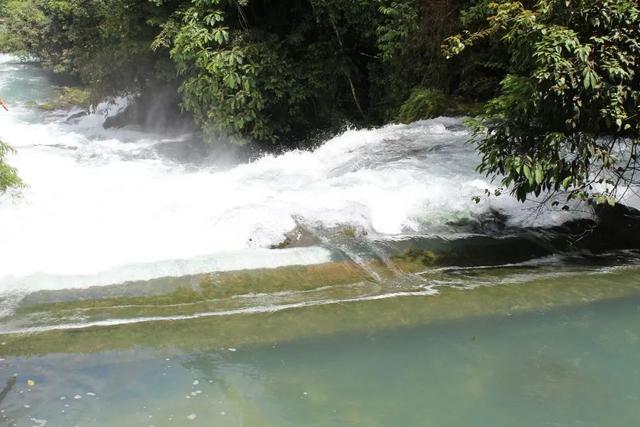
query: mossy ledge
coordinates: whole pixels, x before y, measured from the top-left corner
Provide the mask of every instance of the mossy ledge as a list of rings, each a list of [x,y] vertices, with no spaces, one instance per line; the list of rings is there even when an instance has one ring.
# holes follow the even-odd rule
[[[167,320],[70,330],[56,330],[35,334],[10,334],[2,336],[4,356],[33,355],[52,353],[84,353],[131,348],[136,346],[188,351],[246,345],[275,343],[304,337],[339,333],[407,327],[485,316],[500,316],[559,308],[618,298],[640,298],[640,270],[636,267],[619,269],[608,273],[592,274],[579,273],[565,276],[560,280],[556,277],[534,279],[525,283],[475,287],[471,289],[441,288],[437,295],[397,297],[347,303],[328,304],[263,313],[254,313],[205,317],[187,320]]]
[[[74,107],[78,107],[84,109],[88,109],[90,106],[90,93],[87,88],[77,87],[61,86],[63,87],[56,87],[52,98],[45,102],[38,105],[38,108],[45,111],[51,111],[67,109]]]

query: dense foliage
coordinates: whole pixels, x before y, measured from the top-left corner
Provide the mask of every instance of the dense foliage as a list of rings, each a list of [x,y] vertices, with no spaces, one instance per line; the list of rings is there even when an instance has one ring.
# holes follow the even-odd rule
[[[284,135],[297,134],[310,127],[319,127],[331,121],[332,116],[341,112],[350,117],[355,109],[364,114],[360,92],[364,70],[347,49],[366,52],[370,45],[360,32],[375,9],[356,2],[346,8],[344,2],[327,5],[323,2],[270,2],[260,1],[233,3],[220,0],[193,1],[187,9],[178,11],[165,25],[154,46],[167,46],[180,74],[184,79],[181,90],[184,108],[192,113],[206,132],[222,132],[247,136],[259,141],[273,141]],[[353,103],[342,98],[347,84],[352,92]]]
[[[11,188],[19,188],[23,186],[23,184],[17,173],[16,169],[7,164],[5,160],[8,154],[13,153],[13,149],[9,146],[1,141],[0,142],[0,194],[4,193]]]
[[[438,47],[448,28],[432,24],[435,16],[446,17],[455,1],[428,2],[383,0],[375,2],[364,0],[349,1],[321,0],[282,2],[259,0],[232,2],[224,0],[192,1],[186,9],[179,9],[164,26],[154,45],[167,47],[179,73],[184,79],[181,89],[183,105],[206,131],[238,134],[262,141],[273,141],[302,136],[311,129],[322,128],[346,121],[358,123],[378,123],[396,116],[400,105],[415,86],[428,85],[449,93],[449,68]],[[441,23],[457,24],[454,13],[453,18],[441,19]],[[440,11],[433,9],[440,2]]]
[[[482,158],[481,171],[503,177],[502,184],[510,188],[521,201],[531,194],[567,192],[568,198],[613,204],[629,190],[629,186],[639,182],[640,112],[640,6],[633,0],[540,0],[533,5],[510,1],[484,3],[482,13],[489,17],[485,26],[447,39],[446,50],[453,55],[458,54],[468,46],[490,42],[502,45],[508,54],[504,63],[507,73],[501,83],[499,94],[488,103],[483,116],[475,124]]]
[[[447,61],[440,50],[441,40],[459,29],[458,11],[469,1],[457,0],[422,1],[418,0],[295,0],[286,2],[271,0],[59,0],[5,0],[3,28],[0,32],[0,49],[37,57],[48,67],[58,72],[75,74],[94,91],[94,99],[124,93],[154,93],[161,85],[179,88],[181,106],[208,135],[222,134],[264,142],[284,143],[302,140],[318,129],[337,127],[345,123],[376,124],[397,118],[403,104],[414,93],[411,108],[405,107],[404,112],[416,112],[417,116],[403,116],[403,121],[424,118],[421,114],[438,115],[444,111],[414,105],[419,98],[435,106],[443,104],[436,100],[415,97],[415,92],[481,98],[491,93],[491,89],[482,91],[471,81],[482,80],[482,66],[460,66],[477,62],[466,60]]]

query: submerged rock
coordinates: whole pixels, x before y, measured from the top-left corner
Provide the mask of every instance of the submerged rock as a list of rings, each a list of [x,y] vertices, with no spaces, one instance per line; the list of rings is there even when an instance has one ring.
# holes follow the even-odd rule
[[[281,249],[297,247],[305,247],[318,245],[322,242],[314,233],[302,226],[298,225],[292,230],[288,232],[283,236],[284,238],[280,243],[270,246],[270,249]]]
[[[425,238],[415,238],[395,244],[398,253],[393,260],[398,263],[424,267],[459,266],[463,267],[500,265],[523,262],[552,255],[559,255],[572,258],[573,262],[581,263],[586,261],[599,264],[612,261],[603,253],[615,251],[622,257],[621,251],[640,249],[640,211],[623,205],[611,206],[598,206],[595,210],[595,219],[581,219],[570,221],[562,225],[553,227],[509,228],[502,225],[488,230],[484,225],[481,234],[453,240],[436,236]]]

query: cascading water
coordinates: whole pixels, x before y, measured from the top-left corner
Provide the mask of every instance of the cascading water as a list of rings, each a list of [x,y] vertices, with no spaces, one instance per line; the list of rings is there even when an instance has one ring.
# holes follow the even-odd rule
[[[17,198],[7,194],[0,199],[0,288],[4,314],[10,313],[16,301],[35,292],[45,290],[76,289],[214,272],[324,263],[346,257],[366,268],[374,282],[380,280],[379,274],[365,265],[367,256],[389,263],[386,248],[390,242],[437,237],[446,240],[464,239],[477,233],[472,225],[499,215],[508,227],[553,226],[590,213],[586,212],[536,212],[534,203],[522,206],[509,196],[487,198],[476,204],[472,199],[493,185],[473,170],[479,161],[472,146],[465,143],[469,136],[459,119],[443,118],[406,125],[391,125],[371,130],[349,130],[311,151],[293,151],[278,155],[267,155],[244,164],[218,158],[195,163],[182,160],[191,156],[174,154],[194,149],[187,136],[158,135],[133,129],[105,130],[101,125],[105,117],[123,105],[101,106],[91,114],[69,121],[70,112],[43,113],[31,104],[51,96],[49,82],[38,68],[0,56],[0,91],[10,106],[10,112],[0,114],[0,138],[19,151],[9,159],[29,186]],[[316,235],[313,244],[274,250],[297,229]],[[322,234],[329,230],[343,230],[339,243]]]

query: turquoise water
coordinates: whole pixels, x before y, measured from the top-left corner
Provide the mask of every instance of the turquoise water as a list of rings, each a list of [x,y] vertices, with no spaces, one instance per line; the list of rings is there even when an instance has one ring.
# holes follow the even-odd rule
[[[35,104],[47,101],[54,93],[54,89],[45,72],[38,67],[22,64],[17,62],[9,61],[10,58],[0,53],[0,66],[2,70],[2,77],[0,80],[0,88],[3,99],[8,103],[11,111],[17,105],[24,105],[35,106]]]
[[[1,363],[0,378],[4,383],[17,373],[17,381],[0,404],[3,425],[29,426],[34,425],[89,426],[409,426],[627,426],[640,425],[640,298],[630,298],[538,313],[438,323],[425,327],[333,335],[262,346],[245,346],[207,351],[188,352],[139,348],[129,351],[8,358]],[[31,388],[26,382],[30,379],[36,382]]]

